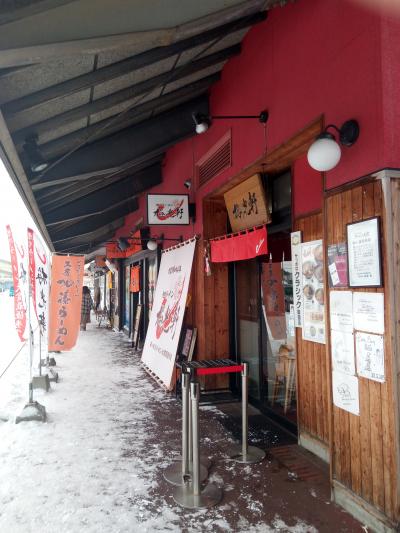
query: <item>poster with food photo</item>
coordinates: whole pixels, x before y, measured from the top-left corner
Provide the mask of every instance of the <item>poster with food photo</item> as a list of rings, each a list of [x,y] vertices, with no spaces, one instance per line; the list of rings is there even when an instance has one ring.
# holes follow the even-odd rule
[[[303,303],[303,322],[302,339],[310,341],[325,344],[325,311],[324,278],[324,256],[322,240],[317,240],[308,242],[302,243],[301,248],[302,289]]]

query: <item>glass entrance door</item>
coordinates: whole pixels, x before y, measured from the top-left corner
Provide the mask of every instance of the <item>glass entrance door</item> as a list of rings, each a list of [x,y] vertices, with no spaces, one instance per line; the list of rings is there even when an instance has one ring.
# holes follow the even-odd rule
[[[249,396],[251,401],[264,410],[284,421],[294,429],[297,424],[296,383],[296,360],[294,319],[291,306],[293,302],[292,289],[291,261],[272,263],[265,256],[264,261],[259,259],[237,262],[234,266],[236,319],[235,324],[235,339],[237,360],[249,363]]]
[[[239,361],[249,363],[249,396],[257,400],[261,399],[260,390],[261,386],[260,375],[260,315],[259,265],[255,259],[251,260],[239,262],[235,264],[236,293],[236,330],[237,354]]]

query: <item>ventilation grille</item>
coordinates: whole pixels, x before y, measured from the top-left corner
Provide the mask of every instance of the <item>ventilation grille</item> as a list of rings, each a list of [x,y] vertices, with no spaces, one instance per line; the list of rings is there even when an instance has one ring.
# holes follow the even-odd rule
[[[232,163],[231,154],[231,131],[229,130],[196,164],[196,168],[198,187],[202,186],[222,171],[230,167]]]

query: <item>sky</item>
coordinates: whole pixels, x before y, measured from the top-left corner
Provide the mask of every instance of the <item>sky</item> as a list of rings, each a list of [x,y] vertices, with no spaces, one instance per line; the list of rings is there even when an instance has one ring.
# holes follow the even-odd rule
[[[33,229],[38,233],[37,227],[13,183],[2,161],[0,159],[0,259],[6,260],[10,260],[8,241],[6,231],[6,225],[10,224],[13,231],[20,234],[29,227]]]

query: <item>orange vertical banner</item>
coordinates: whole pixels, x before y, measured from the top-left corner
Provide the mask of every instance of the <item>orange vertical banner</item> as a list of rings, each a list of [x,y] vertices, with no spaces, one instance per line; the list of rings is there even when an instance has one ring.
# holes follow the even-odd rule
[[[140,292],[140,266],[133,266],[132,268],[131,266],[130,279],[130,292]]]
[[[52,262],[52,273],[51,278],[50,301],[49,334],[49,351],[69,351],[75,346],[79,330],[81,313],[82,290],[84,266],[84,256],[64,256],[54,255]]]

